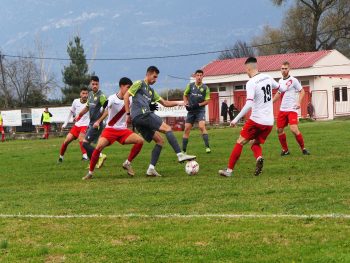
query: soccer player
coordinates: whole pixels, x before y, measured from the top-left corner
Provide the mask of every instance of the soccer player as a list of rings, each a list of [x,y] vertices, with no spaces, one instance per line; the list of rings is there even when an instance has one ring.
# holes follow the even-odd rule
[[[63,162],[65,152],[69,144],[74,140],[79,139],[80,148],[83,155],[81,160],[89,160],[85,149],[83,146],[83,140],[85,136],[86,131],[89,124],[89,114],[87,111],[79,121],[74,124],[61,146],[59,159],[58,160],[59,163]],[[85,107],[87,102],[88,94],[88,87],[82,87],[80,91],[80,98],[74,100],[71,107],[70,112],[65,122],[62,126],[62,128],[65,128],[72,116],[75,116],[81,112]]]
[[[280,143],[282,147],[281,156],[286,156],[290,154],[287,143],[286,135],[284,129],[289,123],[289,127],[301,149],[303,155],[310,155],[310,152],[305,148],[304,144],[304,140],[302,135],[298,128],[298,110],[304,97],[305,93],[299,81],[295,78],[289,74],[290,68],[290,63],[287,61],[282,64],[281,68],[281,72],[283,77],[279,81],[280,88],[273,98],[273,102],[277,101],[281,96],[282,92],[283,95],[279,113],[277,119],[277,131]]]
[[[209,139],[205,124],[205,106],[209,103],[210,97],[210,91],[207,85],[202,83],[203,75],[203,70],[196,70],[195,75],[195,82],[188,84],[184,92],[183,98],[186,108],[188,112],[186,120],[182,143],[183,147],[182,148],[183,152],[186,152],[189,139],[190,132],[195,122],[198,122],[199,129],[200,129],[207,153],[211,152],[209,145]]]
[[[51,118],[53,115],[49,112],[47,106],[42,114],[41,119],[41,125],[43,125],[44,131],[44,137],[43,135],[42,139],[48,139],[49,137],[49,133],[51,125]]]
[[[100,137],[97,145],[92,155],[89,171],[87,175],[83,177],[83,180],[92,179],[95,166],[99,158],[101,151],[106,147],[113,144],[117,140],[121,145],[128,144],[134,144],[126,161],[122,165],[123,169],[125,169],[130,176],[134,176],[134,172],[132,168],[131,163],[141,150],[143,145],[143,139],[137,134],[127,128],[127,117],[124,104],[124,95],[128,90],[132,84],[132,81],[128,78],[125,77],[120,79],[119,84],[119,90],[117,94],[111,95],[108,99],[107,109],[99,119],[94,123],[94,127],[99,127],[100,123],[108,116],[107,121],[107,125]]]
[[[88,99],[86,105],[83,109],[74,119],[77,123],[88,111],[90,120],[86,135],[83,141],[83,146],[85,149],[90,160],[91,160],[92,154],[95,148],[91,145],[92,141],[96,143],[100,135],[103,128],[102,122],[98,127],[93,127],[93,124],[102,116],[103,112],[106,107],[108,103],[107,99],[103,92],[99,88],[99,80],[98,76],[92,76],[91,79],[90,84],[92,91],[89,92]],[[103,164],[107,156],[101,153],[100,158],[97,164],[97,168],[100,168]]]
[[[167,140],[177,155],[179,163],[189,160],[193,160],[197,157],[195,156],[188,155],[182,152],[170,126],[163,122],[161,118],[152,111],[155,105],[151,102],[158,102],[166,107],[180,106],[184,106],[183,102],[168,101],[161,98],[158,94],[150,85],[153,85],[157,80],[159,72],[158,68],[154,66],[150,66],[147,70],[144,80],[136,81],[124,96],[124,99],[126,114],[131,116],[133,124],[147,142],[151,142],[152,140],[156,143],[151,155],[151,161],[146,173],[147,176],[162,176],[156,171],[155,167],[158,161],[164,142],[160,132],[166,135]],[[129,99],[131,95],[133,97],[131,111],[130,110],[130,104]]]
[[[253,152],[256,159],[256,164],[255,175],[258,176],[262,171],[264,158],[263,160],[261,144],[263,144],[273,128],[274,118],[273,114],[272,89],[278,88],[278,83],[269,76],[258,72],[257,63],[257,58],[251,57],[246,60],[245,65],[246,71],[250,79],[247,83],[246,87],[247,99],[245,105],[240,112],[231,123],[231,126],[235,126],[238,121],[252,108],[250,119],[245,123],[235,146],[234,147],[230,156],[227,169],[223,170],[219,170],[219,174],[226,177],[232,176],[232,173],[236,163],[240,157],[244,145],[251,141],[252,144],[251,149]]]
[[[3,119],[1,113],[0,114],[0,131],[2,135],[1,140],[3,143],[5,140],[5,134],[3,126]]]

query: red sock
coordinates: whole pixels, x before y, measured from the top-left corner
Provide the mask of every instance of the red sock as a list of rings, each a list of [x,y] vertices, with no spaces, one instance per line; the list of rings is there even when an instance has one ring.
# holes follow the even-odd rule
[[[5,135],[6,134],[2,133],[2,142],[6,141],[5,140]]]
[[[283,151],[288,151],[288,149],[286,135],[285,133],[278,135],[280,143],[282,147]]]
[[[86,154],[87,153],[84,147],[83,146],[83,142],[81,141],[79,141],[79,143],[82,154]]]
[[[98,161],[101,151],[97,150],[96,148],[93,152],[93,153],[91,157],[90,163],[90,167],[89,169],[91,172],[94,171],[96,165]]]
[[[236,143],[232,151],[229,159],[228,168],[233,170],[234,167],[236,163],[240,157],[243,147],[243,145]]]
[[[253,144],[251,147],[252,150],[255,158],[258,159],[258,157],[262,157],[262,149],[260,145],[261,144]]]
[[[63,156],[64,156],[66,150],[68,146],[68,144],[64,143],[63,142],[60,150],[60,155]]]
[[[301,133],[300,133],[294,137],[296,138],[296,139],[302,151],[304,148],[304,141],[303,137]]]
[[[132,162],[132,161],[138,154],[141,150],[143,146],[143,143],[139,143],[141,144],[134,144],[134,146],[132,148],[128,157],[128,161],[131,162]]]

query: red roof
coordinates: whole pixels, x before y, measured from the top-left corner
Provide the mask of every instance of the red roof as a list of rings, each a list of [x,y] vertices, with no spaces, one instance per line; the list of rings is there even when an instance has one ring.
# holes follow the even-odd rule
[[[333,50],[323,50],[321,51],[311,52],[295,53],[285,54],[281,54],[266,56],[260,56],[256,57],[258,61],[258,65],[259,71],[264,72],[280,70],[281,64],[285,61],[289,61],[293,69],[308,68],[314,65],[318,61],[325,56]],[[245,69],[244,64],[246,58],[239,58],[235,59],[216,60],[203,67],[203,69],[205,76],[230,75],[235,74],[240,74],[245,73]]]

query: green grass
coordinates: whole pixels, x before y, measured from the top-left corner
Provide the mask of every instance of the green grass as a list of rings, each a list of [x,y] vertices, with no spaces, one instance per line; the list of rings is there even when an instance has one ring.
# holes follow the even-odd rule
[[[120,166],[127,156],[130,147],[116,144],[106,149],[108,157],[104,167],[95,173],[96,179],[87,182],[80,179],[87,171],[87,163],[81,162],[78,144],[74,143],[68,148],[63,165],[56,164],[59,148],[63,138],[58,139],[27,141],[12,141],[0,144],[0,214],[70,215],[74,214],[123,215],[127,214],[150,215],[181,214],[185,215],[202,214],[260,214],[264,215],[283,214],[350,214],[350,189],[349,170],[350,148],[349,139],[350,121],[335,121],[331,122],[307,122],[299,125],[312,156],[302,156],[292,135],[287,133],[291,156],[280,158],[280,148],[276,133],[272,133],[263,147],[265,165],[263,175],[254,177],[255,162],[251,150],[246,146],[232,178],[222,178],[217,175],[217,170],[226,166],[229,155],[241,129],[213,129],[209,131],[212,153],[207,155],[197,130],[191,134],[188,153],[197,155],[201,172],[196,176],[186,176],[183,165],[178,164],[169,145],[165,145],[157,169],[162,174],[163,178],[148,178],[144,175],[148,165],[152,145],[147,143],[133,165],[137,175],[129,179]],[[338,218],[190,218],[134,217],[124,218],[13,218],[0,218],[0,262],[207,262],[211,261],[228,262],[350,262],[350,219]],[[177,133],[179,140],[182,133]]]

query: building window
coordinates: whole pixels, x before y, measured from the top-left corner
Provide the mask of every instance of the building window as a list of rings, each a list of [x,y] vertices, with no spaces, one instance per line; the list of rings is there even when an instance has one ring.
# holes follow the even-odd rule
[[[334,94],[335,102],[340,102],[340,89],[339,88],[335,88],[334,90]]]
[[[219,87],[219,91],[221,92],[225,92],[226,91],[226,87]]]
[[[348,92],[347,87],[342,87],[342,101],[348,101]]]
[[[235,90],[245,90],[245,85],[236,85],[235,88]]]
[[[211,87],[210,90],[210,92],[218,92],[218,88],[216,87]]]
[[[309,86],[310,85],[309,80],[302,80],[301,83],[302,86]]]

